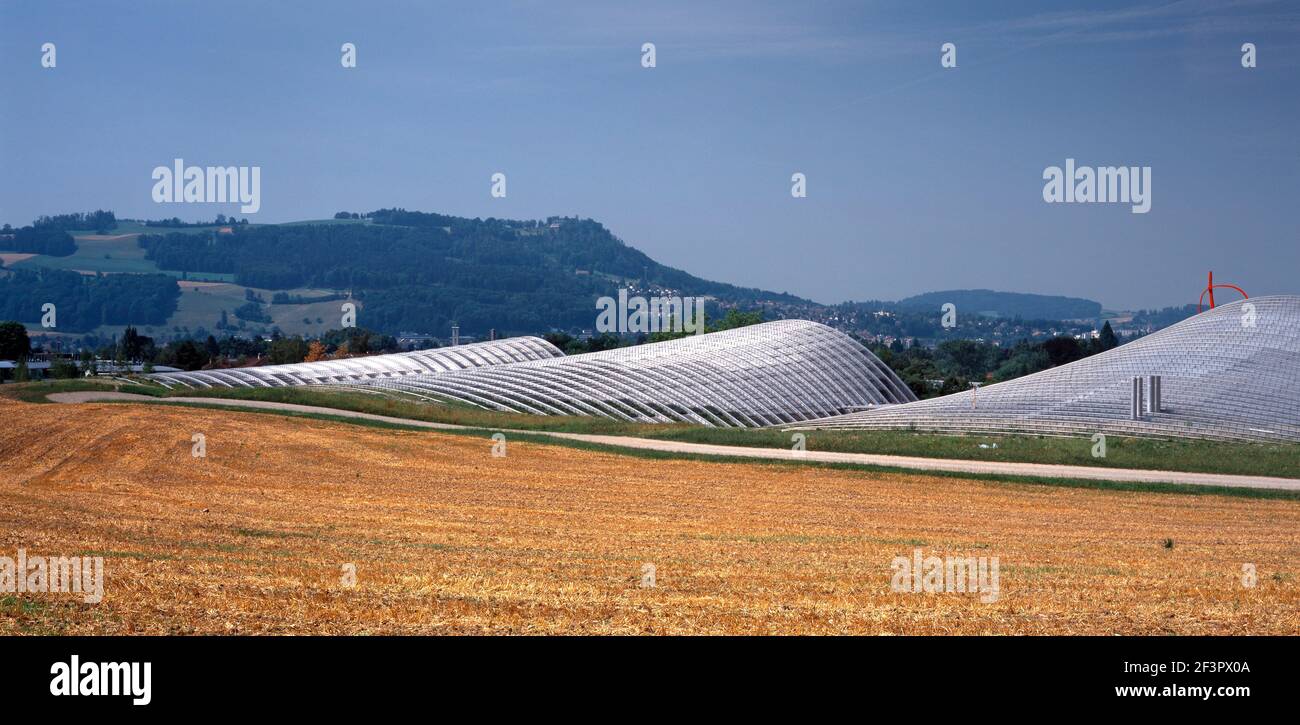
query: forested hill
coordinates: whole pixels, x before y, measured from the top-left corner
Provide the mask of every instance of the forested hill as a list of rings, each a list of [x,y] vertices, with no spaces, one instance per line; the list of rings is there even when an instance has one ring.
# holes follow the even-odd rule
[[[795,296],[708,281],[659,263],[618,239],[597,221],[573,218],[522,221],[465,218],[384,208],[352,221],[342,212],[333,224],[236,225],[216,234],[171,233],[140,236],[139,244],[160,269],[198,273],[231,273],[240,285],[276,290],[304,287],[349,290],[363,301],[364,326],[379,330],[445,331],[454,320],[466,331],[480,334],[492,327],[503,333],[534,333],[552,328],[592,327],[596,298],[629,286],[640,291],[666,289],[683,296],[710,295],[729,302],[769,301],[807,305]]]
[[[926,293],[900,300],[897,304],[901,308],[938,310],[944,303],[953,303],[960,314],[975,314],[997,317],[1043,320],[1095,319],[1102,313],[1102,304],[1091,300],[1060,296],[1007,292],[979,289],[975,290],[954,290]]]

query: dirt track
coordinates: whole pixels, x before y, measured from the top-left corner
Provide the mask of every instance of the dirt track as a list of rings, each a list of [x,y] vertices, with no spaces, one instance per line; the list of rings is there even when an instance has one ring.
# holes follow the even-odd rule
[[[96,606],[64,594],[0,595],[0,633],[541,633],[1300,633],[1300,502],[1206,496],[1117,492],[980,482],[925,476],[686,461],[658,461],[508,441],[505,458],[491,456],[491,440],[434,432],[396,431],[232,411],[114,404],[36,405],[0,401],[0,554],[95,555],[106,557],[107,596]],[[999,598],[989,605],[970,595],[891,592],[891,560],[918,549],[926,555],[997,556],[1001,569]],[[645,562],[656,565],[656,587],[640,587]],[[206,457],[192,457],[194,433],[205,435]],[[1257,586],[1243,586],[1242,566],[1256,566]],[[344,580],[345,564],[355,564],[355,587]]]
[[[1300,491],[1300,479],[1288,478],[1070,465],[983,461],[824,451],[803,451],[694,443],[623,436],[540,431],[528,431],[529,435],[554,437],[612,446],[677,453],[772,460],[846,463],[917,470],[1046,478],[1149,483],[1162,483]],[[261,410],[274,410],[325,415],[390,423],[436,430],[463,429],[461,426],[313,406],[265,401],[173,396],[169,401]],[[107,400],[157,402],[157,398],[138,394],[104,391],[81,391],[50,394],[48,399],[63,403],[82,403]]]

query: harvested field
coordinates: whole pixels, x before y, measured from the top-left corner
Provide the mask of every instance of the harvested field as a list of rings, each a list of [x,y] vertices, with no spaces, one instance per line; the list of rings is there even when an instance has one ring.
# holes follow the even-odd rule
[[[108,234],[104,235],[98,234],[88,234],[78,235],[74,238],[79,242],[86,241],[112,241],[133,240],[141,235],[138,233],[130,233],[128,234]]]
[[[109,404],[37,405],[0,399],[0,555],[104,556],[106,597],[97,605],[70,594],[0,594],[0,633],[526,634],[535,633],[944,634],[1300,634],[1300,501],[1093,490],[902,474],[786,466],[647,459],[511,441],[505,457],[494,458],[487,438],[391,430],[251,413]],[[999,557],[1001,588],[996,602],[958,593],[918,594],[892,592],[890,560],[919,550],[937,556]],[[644,563],[655,565],[656,587],[640,587]],[[205,435],[206,458],[192,457],[193,434]],[[1257,569],[1256,587],[1242,585],[1247,562]],[[355,587],[344,581],[346,564],[355,565]]]

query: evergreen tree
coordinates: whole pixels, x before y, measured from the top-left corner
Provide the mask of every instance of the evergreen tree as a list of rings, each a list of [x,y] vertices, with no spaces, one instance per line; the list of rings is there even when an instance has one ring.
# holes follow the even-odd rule
[[[30,353],[30,340],[24,325],[15,321],[0,322],[0,359],[9,360],[17,360],[25,358]]]
[[[1105,351],[1117,347],[1119,343],[1117,337],[1114,332],[1109,321],[1106,321],[1103,326],[1098,339],[1101,351]]]

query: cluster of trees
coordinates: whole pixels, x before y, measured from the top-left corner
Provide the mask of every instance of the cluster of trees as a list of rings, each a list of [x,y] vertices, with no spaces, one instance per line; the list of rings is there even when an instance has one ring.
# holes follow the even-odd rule
[[[83,346],[81,350],[82,365],[52,364],[50,375],[57,377],[76,377],[88,371],[94,372],[94,359],[111,360],[120,365],[141,364],[147,373],[157,366],[169,366],[191,371],[210,367],[242,367],[258,359],[273,364],[287,364],[326,359],[330,357],[398,352],[400,348],[394,337],[363,328],[352,328],[328,331],[317,340],[306,340],[299,336],[285,336],[276,331],[269,340],[228,335],[219,339],[210,334],[176,339],[160,345],[152,337],[140,334],[134,326],[127,326],[122,335]],[[29,336],[22,324],[15,321],[0,322],[0,359],[23,360],[29,356],[31,348]]]
[[[1068,336],[1058,336],[1042,342],[1023,340],[1009,347],[968,339],[943,341],[933,350],[916,345],[906,348],[896,341],[891,345],[868,345],[877,356],[894,370],[917,396],[923,398],[949,394],[968,389],[970,382],[1001,382],[1069,363],[1116,347],[1119,343],[1108,321],[1097,338],[1079,339]]]
[[[175,366],[187,370],[196,370],[211,367],[245,367],[250,360],[261,358],[272,364],[289,364],[326,359],[331,356],[344,356],[396,352],[401,351],[395,338],[362,328],[350,328],[342,330],[329,330],[317,340],[307,340],[300,336],[283,336],[277,332],[268,340],[226,336],[219,340],[210,334],[204,341],[189,339],[174,342],[158,351],[152,361],[158,364]]]
[[[1153,329],[1158,329],[1170,326],[1193,316],[1197,313],[1197,305],[1187,305],[1166,307],[1158,310],[1142,310],[1136,313],[1132,320],[1132,324],[1137,327],[1149,327]]]
[[[231,234],[146,234],[139,239],[147,257],[164,269],[197,273],[231,273],[241,285],[276,290],[310,287],[353,291],[354,297],[365,302],[366,325],[383,330],[446,330],[454,320],[468,333],[481,333],[493,327],[508,334],[529,333],[539,329],[589,327],[595,318],[594,300],[629,284],[675,290],[683,296],[710,295],[729,302],[773,298],[773,294],[704,280],[662,265],[613,236],[605,227],[592,220],[558,219],[548,224],[494,219],[471,219],[397,209],[382,209],[363,215],[376,223],[364,225],[274,225],[239,227]]]
[[[180,297],[180,290],[174,278],[160,274],[83,275],[71,271],[51,269],[17,269],[0,279],[0,318],[39,324],[44,303],[53,303],[56,307],[57,329],[64,331],[84,332],[101,325],[137,324],[163,325],[175,310]]]
[[[180,341],[159,347],[153,338],[139,333],[135,327],[128,325],[120,337],[115,336],[112,340],[93,348],[88,346],[81,349],[81,365],[56,369],[57,363],[51,365],[51,375],[55,377],[75,377],[89,372],[94,375],[97,371],[94,364],[94,359],[111,360],[121,367],[129,363],[142,363],[145,372],[150,372],[155,363],[160,364],[175,365]]]
[[[31,341],[24,326],[16,321],[2,321],[0,325],[0,359],[18,361],[13,377],[16,382],[27,381],[30,376],[27,362],[32,350]],[[138,335],[133,327],[128,326],[121,341],[105,348],[100,357],[121,362],[132,358],[153,357],[157,355],[151,338]],[[81,350],[79,361],[75,362],[64,358],[57,358],[52,361],[47,374],[55,378],[74,378],[87,374],[96,374],[95,353],[88,347]],[[0,380],[5,375],[0,371]]]
[[[62,229],[51,226],[40,227],[36,226],[28,226],[15,229],[6,224],[0,230],[0,247],[10,251],[57,256],[68,256],[76,252],[77,246],[73,237]]]
[[[841,303],[830,308],[832,315],[845,326],[858,331],[885,336],[923,338],[930,340],[973,338],[993,338],[1009,341],[1031,336],[1032,331],[1053,331],[1057,334],[1080,334],[1094,330],[1093,322],[1063,322],[1059,320],[1015,317],[987,317],[959,307],[953,327],[943,327],[943,314],[939,305],[932,307],[903,307],[894,302],[869,301]]]
[[[16,321],[5,321],[0,323],[0,360],[22,360],[28,356],[31,348],[30,340],[24,325]]]
[[[710,314],[706,305],[704,333],[709,333],[733,329],[758,324],[764,321],[763,311],[745,311],[735,308],[727,309],[724,315],[719,316]],[[669,332],[665,331],[653,333],[644,341],[657,342],[691,336],[696,333],[677,330]]]
[[[333,301],[347,299],[347,294],[335,294],[308,296],[300,295],[293,295],[282,291],[274,293],[271,300],[271,304],[303,304]]]
[[[379,209],[362,216],[377,224],[425,228],[439,228],[453,226],[458,223],[465,222],[483,223],[478,219],[472,220],[434,213],[410,211],[401,208]],[[496,227],[498,220],[489,218],[488,222]],[[508,227],[508,223],[500,221],[501,225]]]
[[[264,307],[266,300],[252,289],[245,289],[245,298],[247,302],[234,309],[234,315],[239,319],[245,322],[268,324],[272,323],[273,319]],[[223,308],[221,317],[217,327],[223,329],[228,326],[228,319]],[[240,328],[244,327],[241,322]]]
[[[30,379],[28,360],[32,348],[30,339],[24,326],[16,321],[2,321],[0,325],[0,360],[11,360],[17,362],[11,377],[16,382],[23,382]],[[87,349],[82,356],[83,360],[81,365],[62,359],[57,360],[51,364],[48,375],[59,378],[71,378],[80,376],[85,371],[93,368],[93,357]],[[0,382],[11,376],[6,370],[0,370]]]
[[[368,328],[352,327],[350,328],[328,330],[318,338],[325,347],[325,351],[331,354],[340,352],[351,355],[397,352],[401,350],[395,337],[377,332]]]
[[[1102,307],[1100,303],[1091,300],[1061,296],[1006,292],[979,289],[975,290],[951,290],[925,293],[900,300],[896,306],[907,309],[938,310],[944,303],[951,303],[964,314],[986,314],[999,317],[1049,320],[1094,319],[1101,315]]]
[[[602,333],[590,336],[587,340],[562,332],[552,332],[544,335],[544,339],[557,347],[567,355],[581,354],[590,352],[594,352],[626,346],[633,344],[639,344],[634,341],[626,340],[613,333]]]
[[[237,318],[250,322],[269,324],[273,321],[270,315],[266,313],[262,306],[255,302],[248,302],[234,309],[234,313]]]
[[[76,230],[92,230],[101,235],[117,227],[117,219],[112,211],[98,210],[94,212],[73,213],[50,216],[39,216],[32,225],[39,228],[51,228],[65,231]]]
[[[158,220],[145,220],[141,223],[146,227],[157,228],[188,228],[218,226],[248,225],[248,219],[239,219],[233,216],[228,218],[223,214],[218,214],[212,222],[199,221],[195,222],[185,222],[177,217]]]
[[[113,211],[98,210],[94,212],[74,213],[39,217],[29,226],[14,228],[7,223],[0,227],[0,249],[19,252],[55,256],[69,256],[76,252],[77,246],[73,237],[68,232],[72,230],[93,230],[101,235],[118,226]]]

